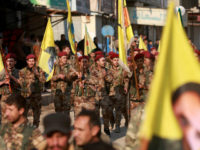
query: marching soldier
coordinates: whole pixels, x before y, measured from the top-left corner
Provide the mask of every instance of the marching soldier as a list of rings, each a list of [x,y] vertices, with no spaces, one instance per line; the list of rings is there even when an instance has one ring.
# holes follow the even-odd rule
[[[12,53],[8,53],[5,58],[5,68],[1,74],[0,75],[0,85],[1,103],[1,107],[2,123],[5,123],[4,113],[5,107],[4,102],[8,97],[12,93],[18,93],[20,89],[20,87],[17,80],[19,77],[19,71],[15,68],[16,60],[16,55]]]
[[[142,89],[143,89],[141,85],[142,84],[143,86],[144,82],[143,68],[144,56],[143,54],[142,54],[138,54],[134,57],[135,63],[136,66],[133,66],[133,61],[132,59],[134,58],[129,59],[128,63],[129,65],[130,70],[133,71],[133,69],[136,69],[136,78],[134,74],[134,72],[129,81],[129,93],[131,108],[132,109],[138,105],[141,101],[143,101],[142,97],[143,97]],[[137,78],[137,88],[136,85],[136,80]],[[138,94],[140,95],[138,96],[137,94]],[[136,92],[140,92],[138,93]]]
[[[126,144],[125,150],[139,149],[138,148],[140,144],[139,141],[138,133],[142,119],[143,119],[144,108],[145,104],[144,99],[145,96],[143,92],[144,89],[145,77],[143,69],[144,55],[142,54],[138,54],[134,57],[137,67],[136,72],[138,81],[139,95],[139,100],[136,94],[136,89],[132,88],[130,88],[129,95],[130,93],[131,109],[131,117],[128,128],[127,133],[125,138]],[[132,87],[133,79],[132,77],[130,80],[130,87]]]
[[[67,62],[67,53],[65,52],[59,52],[58,57],[59,57],[59,61],[58,64],[55,65],[54,74],[52,78],[52,92],[54,100],[55,111],[58,112],[64,112],[68,114],[69,116],[70,110],[70,90],[68,90],[68,84],[69,82],[74,80],[77,78],[78,72],[75,71]]]
[[[150,53],[146,51],[145,53],[144,51],[144,70],[143,74],[141,78],[144,78],[143,83],[142,81],[141,87],[143,88],[143,92],[144,96],[143,98],[145,101],[149,88],[153,75],[154,56]]]
[[[44,73],[40,68],[36,66],[35,57],[35,55],[31,54],[29,54],[26,58],[27,66],[19,71],[19,83],[21,87],[21,94],[27,101],[27,106],[25,114],[26,114],[27,117],[28,115],[29,108],[32,108],[33,112],[33,126],[34,124],[37,128],[39,126],[41,110],[41,98],[42,85],[45,81],[45,78]]]
[[[105,60],[104,55],[97,55],[95,60],[97,65],[91,72],[91,75],[94,77],[97,88],[96,95],[96,99],[100,105],[102,109],[102,112],[104,124],[104,132],[108,135],[110,135],[109,124],[109,122],[112,116],[112,104],[109,98],[109,89],[107,85],[108,82],[106,77],[107,73],[107,69],[105,67]],[[114,118],[111,123],[112,126],[114,126]]]
[[[111,57],[112,62],[112,66],[109,71],[108,69],[107,80],[111,83],[110,86],[110,90],[109,95],[112,102],[112,105],[115,110],[116,116],[115,121],[116,125],[116,129],[115,132],[118,133],[120,132],[120,128],[121,116],[122,113],[124,115],[126,122],[125,121],[125,126],[128,126],[128,115],[126,109],[126,95],[128,91],[128,81],[129,83],[128,73],[121,68],[123,67],[120,67],[118,61],[119,61],[118,54],[113,53]]]
[[[86,56],[82,56],[80,57],[79,58],[79,63],[80,69],[82,72],[82,77],[74,81],[73,86],[72,94],[74,107],[74,113],[76,117],[80,112],[81,112],[82,108],[93,110],[98,114],[99,110],[97,106],[96,99],[95,101],[96,88],[94,80],[92,76],[91,76],[88,68],[89,64],[89,58]]]

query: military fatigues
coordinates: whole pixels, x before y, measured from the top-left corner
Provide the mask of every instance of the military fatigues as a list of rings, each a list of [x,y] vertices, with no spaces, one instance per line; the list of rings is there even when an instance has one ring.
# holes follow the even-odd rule
[[[56,66],[55,64],[54,74],[52,78],[52,92],[54,100],[55,111],[58,112],[66,112],[68,115],[70,111],[70,92],[71,92],[68,84],[70,83],[68,82],[74,80],[75,74],[75,70],[68,64],[61,66],[57,64]],[[58,78],[58,75],[61,74],[65,75],[65,78],[63,79]]]
[[[21,88],[21,94],[27,101],[27,105],[25,114],[26,114],[27,117],[28,115],[29,108],[32,108],[33,112],[33,124],[37,127],[39,126],[41,110],[41,99],[42,83],[46,81],[45,80],[44,72],[38,67],[30,68],[26,67],[19,71],[19,81]],[[36,74],[36,69],[39,74]]]
[[[96,63],[94,59],[90,58],[89,61],[89,68],[93,68],[95,63]]]
[[[104,68],[99,69],[96,67],[92,70],[91,71],[91,75],[93,76],[94,80],[95,83],[97,88],[96,95],[96,99],[100,106],[101,106],[102,110],[103,120],[104,124],[104,128],[108,129],[109,127],[109,122],[112,116],[112,104],[109,98],[109,91],[108,82],[106,77],[107,73],[107,70]]]
[[[74,109],[75,116],[77,116],[82,109],[83,108],[91,110],[95,110],[98,115],[98,113],[99,111],[95,97],[96,91],[95,83],[93,78],[90,74],[88,70],[86,70],[85,72],[84,70],[83,77],[85,77],[81,80],[82,79],[77,79],[73,84],[72,95],[73,99]],[[84,86],[82,88],[80,85],[81,82],[84,82]]]
[[[76,56],[74,55],[70,55],[68,59],[67,64],[69,64],[71,67],[76,68],[75,64],[76,66]]]
[[[129,79],[129,94],[130,100],[136,100],[137,98],[137,93],[136,84],[135,75],[133,71],[132,70],[132,74]],[[136,72],[136,77],[138,81],[138,72]]]
[[[141,99],[145,101],[147,96],[148,90],[152,79],[153,73],[153,72],[150,68],[146,67],[144,67],[144,70],[139,73],[139,77],[140,91]]]
[[[43,137],[39,129],[35,129],[31,124],[26,121],[25,122],[21,124],[16,128],[14,128],[12,124],[6,124],[1,127],[0,132],[0,136],[2,140],[3,138],[4,143],[2,142],[0,142],[0,149],[3,150],[26,150],[39,149],[41,144],[45,142]]]
[[[132,110],[131,115],[132,116],[129,124],[125,139],[126,143],[126,145],[125,149],[128,150],[136,150],[138,149],[140,145],[139,141],[140,141],[138,137],[138,134],[142,119],[143,119],[144,109],[144,103],[140,103],[137,107]]]
[[[6,120],[3,115],[5,110],[5,105],[4,101],[9,97],[11,93],[18,93],[20,91],[20,87],[16,82],[11,79],[10,80],[10,87],[8,84],[4,84],[0,86],[1,103],[1,113],[2,117],[1,120],[2,118],[1,122],[4,123],[6,122]],[[11,74],[13,76],[17,79],[19,78],[19,71],[15,68],[13,68],[11,72],[7,70],[7,73]],[[6,74],[5,69],[0,75],[0,81],[4,81],[6,76]]]
[[[109,81],[111,83],[110,86],[110,91],[109,95],[112,103],[113,108],[115,109],[116,115],[115,124],[116,122],[116,127],[118,127],[120,126],[121,114],[123,114],[125,118],[126,122],[126,126],[128,123],[128,115],[126,109],[126,96],[124,92],[124,88],[128,89],[128,81],[129,83],[128,73],[127,73],[119,66],[116,68],[114,68],[113,65],[109,71],[108,70],[107,81]]]
[[[131,108],[131,110],[138,106],[139,104],[144,102],[144,95],[143,91],[144,87],[143,89],[145,82],[145,77],[143,72],[140,72],[137,68],[136,70],[136,75],[137,79],[136,77],[138,83],[139,93],[139,97],[137,96],[137,92],[135,78],[134,71],[133,73],[131,77],[130,76],[129,85],[129,97]]]

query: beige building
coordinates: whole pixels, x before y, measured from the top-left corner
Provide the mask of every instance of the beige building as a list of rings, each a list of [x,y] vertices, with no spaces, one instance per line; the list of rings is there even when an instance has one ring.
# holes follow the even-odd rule
[[[135,35],[143,34],[147,35],[148,39],[154,41],[158,39],[160,39],[162,29],[165,24],[166,13],[166,9],[168,4],[170,1],[174,1],[176,6],[183,6],[185,9],[185,14],[183,17],[184,26],[187,34],[188,34],[188,38],[190,38],[196,46],[200,49],[200,34],[199,36],[200,28],[200,23],[199,2],[200,0],[127,0],[129,12]]]

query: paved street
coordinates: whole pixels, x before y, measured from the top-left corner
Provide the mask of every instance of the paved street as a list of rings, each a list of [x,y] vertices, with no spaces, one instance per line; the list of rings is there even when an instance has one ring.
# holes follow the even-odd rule
[[[40,125],[39,127],[42,132],[43,132],[42,119],[43,121],[43,119],[46,115],[54,112],[54,106],[52,102],[52,98],[50,94],[51,93],[45,93],[44,95],[43,93],[42,105],[42,109]],[[121,125],[121,133],[115,133],[113,128],[113,131],[111,128],[111,140],[114,144],[117,149],[121,149],[123,148],[125,144],[125,140],[126,128],[125,129],[124,124],[125,120],[123,119],[122,118]],[[72,119],[72,125],[74,121],[74,114],[72,110],[70,113],[71,121]],[[29,117],[29,120],[32,121],[32,117]],[[30,110],[29,114],[30,116],[32,112]],[[102,131],[103,129],[103,123],[102,125]],[[102,119],[101,117],[101,121],[103,122]]]

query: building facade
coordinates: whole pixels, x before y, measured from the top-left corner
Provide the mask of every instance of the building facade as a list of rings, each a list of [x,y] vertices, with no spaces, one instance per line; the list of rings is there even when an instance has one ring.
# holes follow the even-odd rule
[[[167,13],[166,11],[168,4],[171,0],[127,0],[128,4],[128,8],[131,20],[131,21],[135,35],[143,34],[147,35],[148,39],[155,41],[160,39],[163,26],[165,25],[165,21]],[[198,33],[200,29],[198,17],[199,15],[199,0],[175,0],[175,3],[176,7],[180,6],[184,7],[186,12],[185,13],[183,17],[183,21],[184,27],[188,36],[196,46],[200,49],[200,45],[199,41],[200,37]]]

